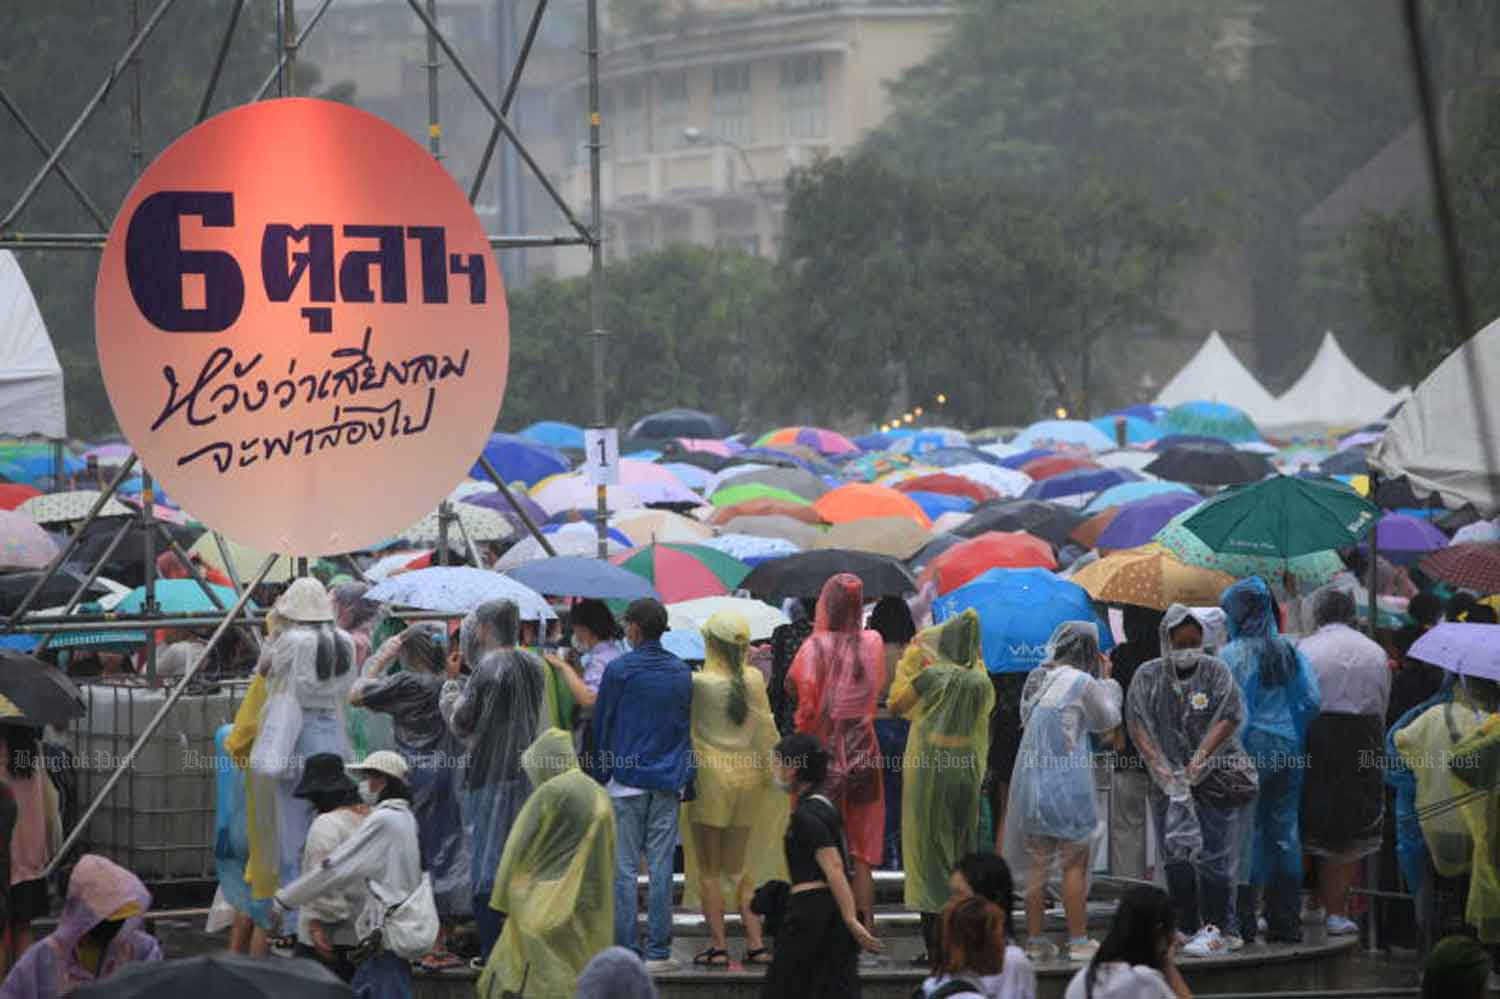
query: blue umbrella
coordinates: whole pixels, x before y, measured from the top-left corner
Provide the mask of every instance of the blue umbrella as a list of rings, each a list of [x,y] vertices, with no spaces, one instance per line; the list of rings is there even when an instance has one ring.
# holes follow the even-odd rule
[[[1054,450],[1043,448],[1034,448],[1001,458],[996,462],[1001,466],[1013,469],[1019,469],[1026,464],[1034,460],[1056,454]]]
[[[713,483],[714,479],[713,474],[698,466],[679,462],[665,462],[662,466],[670,471],[691,490],[701,493]]]
[[[1020,447],[1035,447],[1059,444],[1080,446],[1095,451],[1109,450],[1115,446],[1113,430],[1106,432],[1087,422],[1079,420],[1045,420],[1033,424],[1021,432],[1012,443]]]
[[[155,598],[161,610],[168,613],[183,613],[213,611],[218,609],[196,581],[191,579],[158,580],[155,585]],[[143,610],[145,601],[145,587],[137,587],[124,597],[114,608],[117,613],[137,613]],[[238,598],[232,588],[209,584],[225,608],[232,607]]]
[[[55,471],[54,459],[52,454],[35,454],[15,458],[10,464],[17,466],[31,479],[53,475]],[[87,467],[85,462],[71,456],[65,455],[62,462],[63,474],[72,475],[84,471]]]
[[[0,478],[7,482],[29,484],[34,478],[26,469],[13,462],[0,462]]]
[[[660,641],[663,647],[669,652],[685,662],[703,662],[706,657],[706,648],[703,636],[697,630],[682,629],[678,630],[670,630],[663,634]]]
[[[1201,501],[1194,495],[1173,492],[1160,494],[1122,506],[1108,526],[1098,537],[1096,547],[1103,549],[1127,549],[1147,544],[1178,514],[1197,505]]]
[[[1197,493],[1188,486],[1179,483],[1160,481],[1141,481],[1126,483],[1109,488],[1092,500],[1085,509],[1085,513],[1097,513],[1113,506],[1119,506],[1155,496],[1174,494],[1179,494],[1196,497]]]
[[[967,584],[937,599],[933,606],[934,619],[940,622],[971,608],[980,615],[984,660],[991,673],[1027,672],[1044,662],[1048,641],[1057,625],[1065,621],[1076,620],[1094,622],[1098,627],[1102,651],[1113,647],[1109,624],[1098,615],[1086,590],[1043,569],[991,569]]]
[[[1162,436],[1163,431],[1152,422],[1138,417],[1121,415],[1125,421],[1126,444],[1141,444],[1155,440]],[[1116,416],[1107,416],[1090,421],[1092,425],[1109,436],[1112,441],[1118,443],[1116,429]]]
[[[1244,411],[1224,403],[1208,401],[1192,401],[1176,406],[1168,412],[1162,421],[1165,430],[1176,433],[1199,434],[1218,438],[1233,443],[1259,441],[1261,437],[1252,420]]]
[[[571,465],[565,457],[553,448],[517,435],[497,433],[491,435],[483,453],[506,483],[522,483],[529,487],[552,475],[569,472]],[[489,481],[477,462],[469,474],[472,478]]]
[[[399,574],[380,582],[366,593],[366,598],[377,602],[440,612],[467,612],[481,604],[493,600],[508,600],[516,604],[524,621],[556,618],[555,614],[540,593],[512,578],[497,572],[465,566],[423,568]]]
[[[763,448],[752,447],[743,450],[736,455],[736,459],[779,465],[793,465],[820,476],[835,476],[838,472],[832,464],[824,461],[813,461],[791,453],[771,448]]]
[[[1104,469],[1084,469],[1055,476],[1033,483],[1022,496],[1028,499],[1047,500],[1102,492],[1118,485],[1141,481],[1140,474],[1126,468],[1108,468]]]
[[[928,492],[916,491],[906,494],[920,506],[929,519],[934,520],[946,513],[966,513],[972,510],[976,504],[973,500],[967,497]]]
[[[571,424],[553,421],[543,421],[532,424],[521,431],[519,436],[550,447],[580,450],[584,448],[585,439],[583,429]]]
[[[852,442],[864,452],[876,452],[886,450],[896,438],[889,432],[877,432],[852,438]]]
[[[542,533],[548,535],[555,535],[575,524],[580,525],[593,535],[597,537],[597,529],[594,524],[584,520],[564,520],[557,522],[550,522],[542,528]],[[636,547],[635,543],[626,535],[614,527],[607,527],[605,536],[627,549]]]
[[[1142,420],[1149,423],[1157,423],[1168,411],[1167,407],[1145,404],[1137,404],[1118,409],[1105,415],[1109,418],[1120,416]]]
[[[1450,672],[1493,680],[1500,680],[1500,625],[1459,622],[1446,622],[1438,625],[1417,640],[1411,647],[1408,654],[1411,658],[1434,665]]]
[[[642,576],[602,560],[573,556],[559,556],[534,560],[510,570],[509,575],[537,592],[551,596],[601,599],[606,600],[630,600],[643,597],[659,597],[657,591]]]

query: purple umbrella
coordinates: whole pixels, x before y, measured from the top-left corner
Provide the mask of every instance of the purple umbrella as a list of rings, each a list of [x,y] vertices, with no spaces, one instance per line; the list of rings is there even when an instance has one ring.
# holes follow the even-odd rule
[[[1043,448],[1034,448],[1000,458],[999,463],[1004,468],[1019,469],[1032,460],[1053,455],[1058,452],[1051,449]]]
[[[1023,495],[1028,499],[1048,500],[1095,494],[1124,483],[1142,481],[1143,476],[1129,469],[1119,468],[1083,469],[1055,476],[1033,483]]]
[[[1174,492],[1156,495],[1122,506],[1114,519],[1099,536],[1096,547],[1103,549],[1128,549],[1147,544],[1178,514],[1197,505],[1201,500],[1195,495]]]
[[[490,509],[500,514],[512,523],[519,530],[524,530],[524,526],[516,515],[514,509],[498,491],[482,492],[463,497],[462,502]],[[548,514],[526,494],[518,490],[512,490],[511,494],[535,524],[540,525],[548,520]]]
[[[1449,538],[1428,520],[1406,514],[1386,513],[1377,523],[1377,542],[1380,553],[1389,556],[1410,555],[1414,557],[1445,548],[1449,545]]]
[[[1449,622],[1440,624],[1418,639],[1409,650],[1410,657],[1458,674],[1500,681],[1500,625]]]

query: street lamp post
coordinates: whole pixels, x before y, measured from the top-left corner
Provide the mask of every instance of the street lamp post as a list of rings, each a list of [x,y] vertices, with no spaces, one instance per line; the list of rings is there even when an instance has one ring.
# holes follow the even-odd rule
[[[768,226],[773,240],[775,235],[775,220],[774,207],[760,182],[745,148],[740,144],[725,137],[703,131],[691,126],[683,129],[683,138],[690,144],[722,145],[735,150],[744,166],[751,185],[765,211]]]

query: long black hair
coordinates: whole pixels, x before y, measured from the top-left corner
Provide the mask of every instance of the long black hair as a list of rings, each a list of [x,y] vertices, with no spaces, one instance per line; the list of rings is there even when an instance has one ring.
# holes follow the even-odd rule
[[[1175,931],[1175,915],[1173,905],[1167,893],[1153,886],[1141,886],[1133,889],[1121,900],[1108,934],[1092,960],[1086,974],[1086,998],[1092,999],[1099,970],[1104,963],[1117,962],[1132,966],[1143,965],[1160,971],[1164,970],[1162,939]]]
[[[16,723],[0,723],[0,737],[5,743],[7,754],[4,762],[6,771],[14,777],[30,779],[44,764],[40,729]]]
[[[394,799],[411,801],[411,794],[408,784],[402,779],[387,775],[383,775],[385,779],[385,783],[378,796],[378,802],[383,802]]]
[[[998,906],[1004,914],[1004,928],[1007,941],[1016,940],[1013,922],[1014,886],[1013,877],[1005,860],[998,854],[973,852],[964,856],[954,869],[963,876],[973,892]]]
[[[317,638],[316,669],[318,678],[325,681],[335,676],[342,676],[352,668],[352,644],[340,640],[340,634],[331,623],[314,624]]]

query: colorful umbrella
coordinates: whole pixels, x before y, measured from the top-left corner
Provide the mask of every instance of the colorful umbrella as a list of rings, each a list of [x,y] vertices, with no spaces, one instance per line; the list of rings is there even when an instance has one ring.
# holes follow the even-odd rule
[[[736,453],[736,449],[724,440],[683,437],[675,439],[675,444],[680,448],[689,452],[708,455],[728,459]]]
[[[595,523],[585,520],[580,520],[561,523],[550,524],[542,528],[542,532],[552,544],[563,538],[576,537],[585,543],[594,545],[597,549],[597,528]],[[613,526],[606,526],[606,542],[622,551],[638,545],[630,536]]]
[[[50,451],[46,453],[17,456],[9,461],[20,468],[32,482],[45,476],[54,476],[56,471],[55,457]],[[87,466],[84,462],[69,455],[64,455],[62,462],[62,475],[75,475],[85,470]]]
[[[1205,401],[1195,401],[1181,404],[1169,410],[1160,422],[1164,432],[1170,434],[1186,434],[1217,438],[1233,443],[1256,441],[1262,439],[1253,421],[1244,411],[1224,403]]]
[[[1218,570],[1239,578],[1259,575],[1279,590],[1282,586],[1282,577],[1287,574],[1294,576],[1304,589],[1322,585],[1344,570],[1344,564],[1335,551],[1328,550],[1286,559],[1278,557],[1216,553],[1197,536],[1183,527],[1183,522],[1200,508],[1196,507],[1177,515],[1154,539],[1187,564]]]
[[[808,502],[812,502],[831,490],[829,485],[821,478],[803,469],[782,467],[757,470],[732,479],[732,486],[763,485],[782,492],[790,493]]]
[[[1114,552],[1084,567],[1073,575],[1072,581],[1085,589],[1097,600],[1108,603],[1141,606],[1165,611],[1174,602],[1192,606],[1217,606],[1223,591],[1236,582],[1235,577],[1220,571],[1188,565],[1158,544]]]
[[[1500,593],[1500,543],[1471,542],[1453,545],[1429,555],[1421,561],[1419,566],[1424,573],[1436,580],[1484,595]]]
[[[163,613],[174,614],[215,611],[219,609],[196,580],[188,579],[157,580],[154,586],[156,602]],[[145,608],[146,587],[137,587],[121,599],[114,609],[116,613],[127,614],[141,613]],[[208,584],[224,608],[232,607],[239,598],[232,588]]]
[[[972,608],[979,613],[984,660],[991,673],[1028,672],[1045,661],[1051,636],[1057,625],[1065,621],[1091,621],[1098,627],[1101,649],[1108,650],[1113,644],[1109,624],[1098,616],[1085,589],[1044,569],[993,569],[933,602],[934,619],[940,622]]]
[[[451,504],[451,518],[448,523],[447,536],[451,545],[461,545],[465,534],[472,542],[503,540],[514,536],[516,531],[511,522],[493,510],[467,503]],[[399,535],[403,538],[420,545],[435,544],[441,536],[441,519],[439,511],[433,511]]]
[[[843,479],[854,481],[872,481],[890,473],[910,466],[913,462],[912,456],[887,453],[875,453],[852,459],[841,466],[840,473]]]
[[[1276,476],[1261,482],[1228,490],[1192,512],[1182,523],[1185,529],[1197,535],[1210,548],[1220,553],[1288,558],[1355,545],[1374,525],[1381,511],[1343,484],[1283,476]]]
[[[1103,549],[1132,549],[1148,544],[1177,515],[1198,506],[1201,501],[1196,496],[1180,493],[1167,493],[1142,500],[1117,508],[1116,514],[1106,528],[1098,535],[1094,546]]]
[[[551,476],[566,473],[572,468],[570,462],[554,448],[518,435],[496,433],[491,435],[483,451],[483,456],[488,459],[505,483],[519,483],[529,487]],[[471,478],[488,481],[482,468],[477,461],[470,473]]]
[[[1077,511],[1059,505],[1042,501],[1021,499],[989,504],[976,509],[969,520],[953,532],[968,538],[976,537],[988,531],[1024,531],[1058,546],[1066,545],[1072,532],[1085,520]]]
[[[958,513],[967,513],[976,507],[975,501],[965,497],[925,492],[910,492],[905,494],[915,501],[931,522],[943,516]]]
[[[583,450],[586,440],[582,428],[571,424],[553,421],[543,421],[532,424],[521,431],[519,436],[549,447],[576,450]]]
[[[1459,622],[1445,622],[1438,625],[1417,639],[1408,650],[1409,657],[1458,674],[1500,681],[1500,625]]]
[[[820,530],[802,520],[783,516],[745,516],[731,519],[721,524],[720,529],[726,534],[741,534],[788,541],[802,549],[810,549],[823,534]]]
[[[768,640],[776,628],[789,623],[787,616],[778,609],[757,600],[724,596],[715,596],[668,604],[669,627],[675,630],[701,630],[713,614],[726,612],[740,615],[749,627],[749,637],[752,642]]]
[[[41,491],[32,486],[22,483],[0,483],[0,510],[13,510],[28,500],[43,495]]]
[[[1012,450],[1007,454],[997,456],[993,450],[985,450],[1003,467],[1020,470],[1026,465],[1041,458],[1056,456],[1058,452],[1045,448],[1032,448],[1023,450]]]
[[[1164,433],[1155,423],[1135,416],[1122,415],[1117,417],[1110,416],[1102,417],[1090,421],[1091,425],[1105,435],[1110,442],[1110,447],[1118,447],[1119,443],[1117,420],[1123,420],[1125,425],[1125,444],[1144,444],[1159,438]]]
[[[1116,446],[1112,431],[1107,433],[1090,423],[1078,420],[1045,420],[1031,425],[1021,432],[1012,442],[1015,446],[1026,448],[1057,446],[1077,447],[1093,451],[1108,451]]]
[[[759,536],[751,534],[726,533],[699,543],[704,546],[722,552],[753,568],[766,561],[800,553],[804,550],[802,546],[784,538]]]
[[[714,492],[709,498],[711,504],[719,508],[733,507],[756,501],[769,500],[787,504],[807,506],[813,501],[792,491],[764,483],[752,481],[745,481],[749,476],[734,478],[726,485]]]
[[[905,517],[888,517],[853,521],[833,526],[810,547],[817,549],[843,549],[884,555],[904,560],[912,556],[931,541],[931,532]]]
[[[36,522],[20,513],[12,511],[0,511],[0,571],[46,567],[57,553],[57,546]]]
[[[696,465],[680,462],[664,462],[661,466],[673,474],[684,486],[698,494],[705,494],[712,483],[714,478],[713,473]]]
[[[1021,466],[1020,470],[1038,482],[1042,480],[1077,471],[1100,470],[1100,466],[1096,463],[1084,458],[1068,455],[1058,455],[1054,454],[1032,460]]]
[[[1187,485],[1171,482],[1155,482],[1145,481],[1127,483],[1113,487],[1093,498],[1085,508],[1085,512],[1092,513],[1161,495],[1185,495],[1196,499],[1199,495]]]
[[[1258,481],[1273,473],[1275,469],[1263,455],[1241,451],[1218,444],[1176,444],[1165,450],[1146,468],[1147,472],[1161,479],[1204,486],[1224,486]]]
[[[966,498],[977,504],[991,500],[999,499],[1002,493],[965,476],[945,472],[926,474],[903,480],[893,486],[898,491],[909,494],[919,492],[941,494]]]
[[[123,465],[133,453],[130,445],[122,443],[108,443],[94,447],[84,452],[80,457],[86,462],[91,458],[99,465],[105,467]]]
[[[523,523],[511,503],[496,490],[492,488],[486,491],[469,493],[461,498],[461,502],[493,511],[504,517],[519,529]],[[510,495],[532,520],[534,524],[540,525],[548,519],[549,514],[527,494],[519,490],[511,490]]]
[[[420,568],[394,576],[378,584],[366,593],[367,598],[384,604],[450,613],[465,613],[490,600],[508,600],[518,607],[522,619],[530,621],[551,619],[557,616],[542,595],[515,579],[497,572],[465,566]]]
[[[1001,466],[975,462],[946,467],[944,474],[967,479],[991,490],[1002,497],[1019,497],[1031,484],[1032,480],[1025,473]]]
[[[702,500],[665,466],[641,460],[626,458],[619,461],[619,484],[627,488],[645,504],[683,504],[696,505]]]
[[[768,517],[793,519],[813,527],[821,526],[824,522],[815,509],[809,504],[768,498],[760,498],[721,507],[715,512],[710,521],[713,525],[720,526],[742,518],[763,518]]]
[[[791,598],[815,598],[820,594],[823,584],[834,575],[845,572],[859,576],[864,585],[864,596],[868,601],[887,595],[900,596],[916,591],[915,580],[899,560],[886,556],[847,550],[817,550],[770,561],[756,567],[741,583],[740,587],[762,599],[778,602]]]
[[[663,601],[671,603],[703,597],[723,595],[737,588],[750,572],[750,568],[732,557],[714,549],[696,545],[657,543],[623,553],[610,561],[648,580],[661,593]]]
[[[757,447],[777,447],[787,445],[798,445],[810,448],[823,455],[837,455],[857,452],[860,450],[849,439],[833,431],[814,427],[786,427],[771,432],[763,436],[755,442]]]
[[[835,524],[864,519],[886,517],[907,517],[924,528],[930,528],[931,520],[918,504],[908,496],[889,488],[870,484],[850,483],[821,496],[812,507],[825,522]]]
[[[1034,568],[1056,570],[1057,564],[1051,546],[1045,541],[1023,532],[988,532],[949,548],[930,560],[919,582],[935,581],[940,593],[951,592],[990,570],[997,568],[1015,569]]]
[[[794,445],[781,445],[774,448],[750,447],[737,454],[735,460],[742,463],[750,462],[779,467],[798,467],[820,476],[837,474],[837,469],[813,449]]]
[[[713,529],[702,522],[666,510],[640,510],[621,513],[614,518],[614,523],[618,530],[628,538],[631,547],[650,544],[654,542],[697,543],[713,537]]]
[[[591,510],[595,508],[597,489],[585,476],[575,473],[551,477],[532,488],[531,498],[550,516],[565,511],[577,509]],[[606,505],[609,512],[640,508],[643,504],[641,498],[628,487],[618,485],[606,487]]]
[[[943,448],[958,447],[966,447],[969,441],[961,431],[945,428],[933,428],[896,435],[889,445],[889,450],[895,453],[920,457],[926,453]]]

